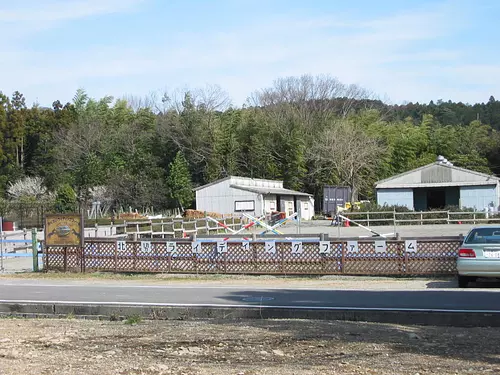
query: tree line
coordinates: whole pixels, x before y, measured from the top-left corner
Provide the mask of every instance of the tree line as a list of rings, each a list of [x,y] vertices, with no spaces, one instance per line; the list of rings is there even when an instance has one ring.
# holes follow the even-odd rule
[[[98,99],[90,98],[83,89],[77,91],[72,101],[64,104],[56,99],[50,108],[35,104],[28,106],[22,93],[16,91],[10,96],[0,93],[0,193],[4,199],[55,199],[62,211],[76,202],[87,205],[96,200],[107,203],[112,207],[154,207],[158,210],[175,207],[187,208],[193,204],[192,188],[230,175],[283,180],[285,187],[312,193],[320,205],[324,185],[349,185],[359,198],[373,199],[375,181],[436,161],[436,155],[443,155],[458,166],[486,173],[500,173],[500,102],[491,97],[486,103],[470,104],[438,101],[425,104],[414,103],[391,105],[375,99],[373,94],[358,86],[346,85],[331,76],[305,76],[277,79],[272,86],[253,93],[242,108],[232,106],[228,95],[217,86],[208,86],[204,89],[179,91],[145,98],[125,97],[116,100],[108,96]]]

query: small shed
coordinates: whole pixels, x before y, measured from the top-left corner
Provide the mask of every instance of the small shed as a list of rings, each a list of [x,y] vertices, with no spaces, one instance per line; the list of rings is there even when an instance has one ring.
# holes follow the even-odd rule
[[[255,216],[260,216],[269,214],[273,212],[285,212],[287,216],[299,211],[302,219],[309,220],[313,218],[314,214],[314,200],[312,195],[307,193],[292,190],[284,188],[282,181],[230,176],[194,189],[196,194],[196,209],[201,211],[212,212],[216,212],[222,214],[240,214],[245,212]]]
[[[456,167],[440,155],[436,162],[377,182],[376,186],[377,204],[382,205],[395,205],[404,206],[416,211],[424,211],[443,208],[447,206],[457,206],[461,208],[470,208],[481,212],[491,207],[497,212],[500,202],[500,189],[499,180],[496,176]]]

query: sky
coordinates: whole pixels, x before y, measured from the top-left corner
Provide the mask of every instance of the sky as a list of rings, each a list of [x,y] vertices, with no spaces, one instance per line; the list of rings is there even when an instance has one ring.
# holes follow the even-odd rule
[[[497,21],[500,5],[498,0],[378,0],[308,0],[20,0],[0,0],[0,90],[9,96],[17,90],[24,94],[28,102],[48,106],[55,100],[71,101],[77,89],[82,87],[92,98],[134,96],[139,97],[181,89],[193,89],[217,84],[230,95],[233,105],[240,107],[254,91],[271,86],[276,78],[307,74],[331,76],[346,84],[356,84],[373,92],[378,98],[393,104],[449,100],[467,103],[486,102],[491,95],[500,98],[500,25]]]

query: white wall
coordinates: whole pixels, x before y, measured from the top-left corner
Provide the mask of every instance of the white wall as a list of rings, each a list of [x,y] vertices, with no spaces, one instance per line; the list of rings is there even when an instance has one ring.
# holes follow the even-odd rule
[[[393,188],[395,189],[377,189],[377,204],[382,206],[384,205],[395,206],[393,205],[404,206],[413,211],[414,207],[413,194],[413,189]]]
[[[248,214],[261,215],[263,211],[263,203],[260,194],[249,192],[237,189],[231,188],[231,180],[227,179],[216,184],[211,185],[196,191],[196,209],[202,211],[213,212],[221,214],[231,214],[235,213],[235,201],[255,201],[255,211]]]
[[[265,214],[270,213],[277,210],[277,199],[276,195],[268,195],[264,197],[264,212]]]
[[[235,201],[255,201],[255,212],[247,212],[258,217],[277,210],[278,204],[276,195],[269,195],[264,197],[260,194],[232,188],[231,185],[255,186],[275,188],[282,188],[282,182],[266,180],[262,181],[244,178],[232,177],[196,191],[196,209],[202,211],[213,212],[223,214],[238,214],[235,210]],[[302,216],[303,220],[311,220],[314,214],[314,199],[309,197],[297,197],[297,202],[301,202]],[[281,196],[281,210],[289,215],[298,209],[295,205],[293,196]]]
[[[305,197],[301,197],[297,199],[297,204],[300,204],[301,214],[301,219],[304,220],[310,220],[313,218],[314,214],[314,198]]]
[[[482,211],[487,208],[492,202],[496,210],[499,205],[499,190],[497,185],[492,185],[490,186],[468,186],[460,188],[460,206],[463,208],[472,208],[478,211]]]
[[[294,202],[294,198],[293,196],[281,195],[280,207],[281,211],[286,213],[286,217],[292,214],[297,211],[296,210]]]

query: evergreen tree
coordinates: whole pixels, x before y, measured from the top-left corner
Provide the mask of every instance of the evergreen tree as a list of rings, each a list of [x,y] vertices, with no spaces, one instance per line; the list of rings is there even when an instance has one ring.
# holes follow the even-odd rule
[[[171,198],[176,201],[182,210],[192,204],[194,197],[194,193],[193,191],[191,177],[188,164],[183,154],[179,151],[176,155],[174,160],[169,167],[169,174],[167,180]]]

